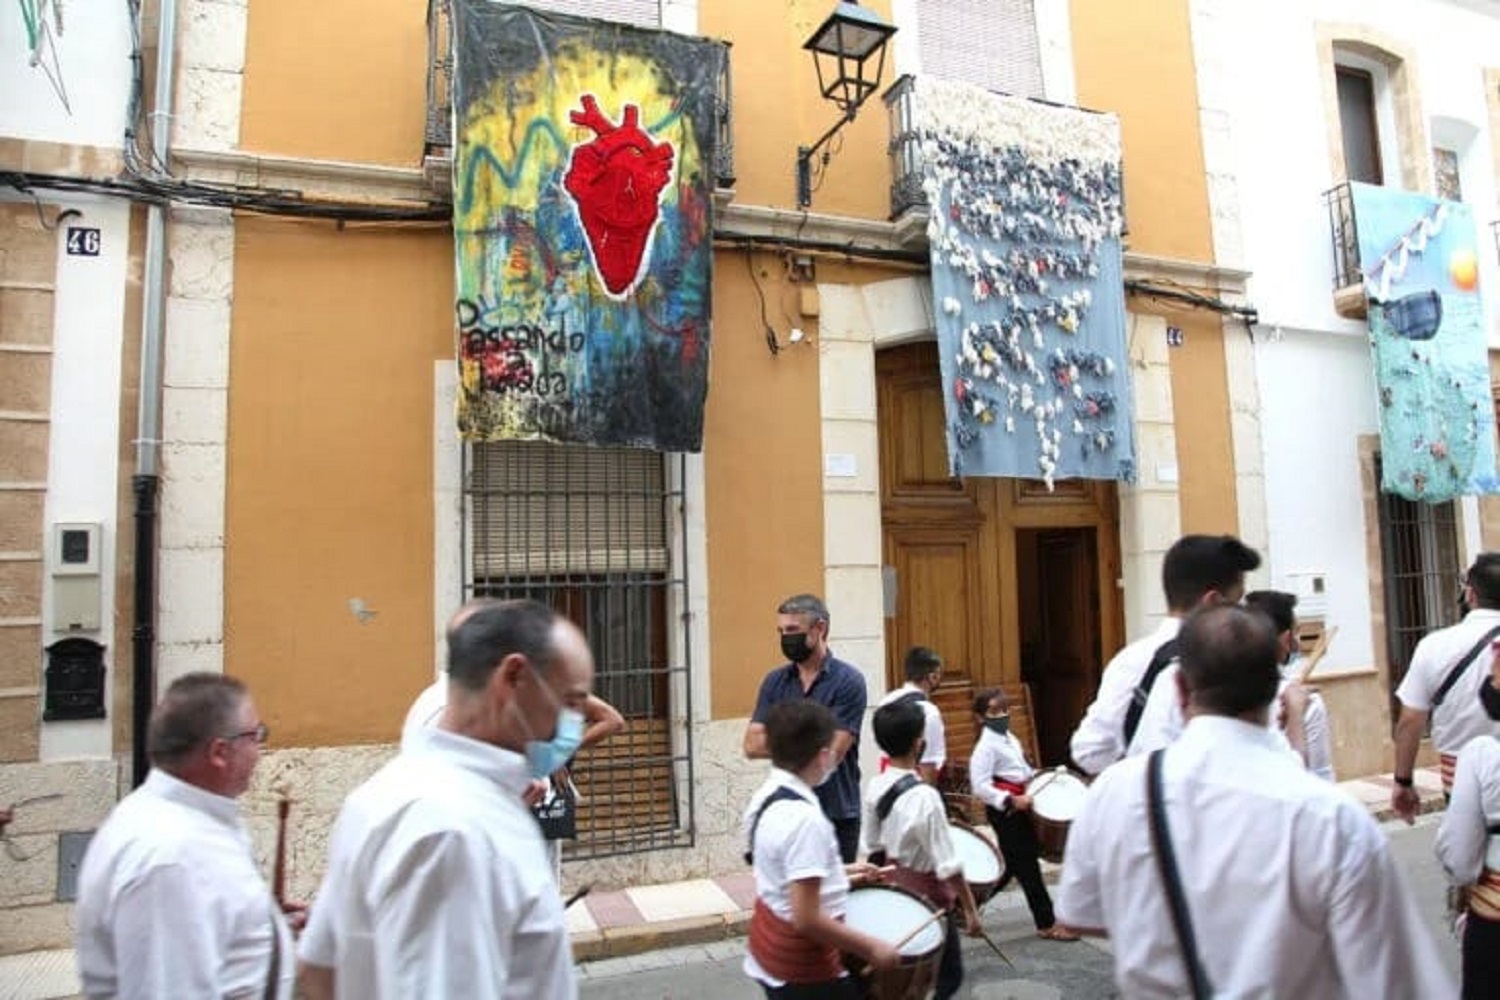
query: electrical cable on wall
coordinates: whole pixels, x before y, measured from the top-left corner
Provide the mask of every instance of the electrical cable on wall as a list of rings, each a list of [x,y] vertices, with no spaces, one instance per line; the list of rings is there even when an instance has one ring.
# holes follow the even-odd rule
[[[1234,304],[1217,297],[1206,295],[1185,286],[1171,282],[1162,283],[1133,279],[1128,279],[1123,283],[1127,294],[1184,305],[1238,319],[1245,323],[1248,332],[1253,339],[1253,328],[1259,321],[1258,311],[1252,306]]]

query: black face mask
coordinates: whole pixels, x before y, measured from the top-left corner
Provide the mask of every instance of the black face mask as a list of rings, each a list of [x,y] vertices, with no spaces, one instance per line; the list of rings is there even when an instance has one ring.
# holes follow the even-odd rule
[[[1492,678],[1485,678],[1480,690],[1480,701],[1485,711],[1492,720],[1500,721],[1500,691],[1494,686]]]
[[[989,717],[985,719],[984,724],[987,729],[999,736],[1004,736],[1009,733],[1010,723],[1010,718],[1008,714],[1000,717]]]
[[[782,633],[780,637],[780,645],[783,655],[793,663],[801,664],[812,656],[813,650],[807,633]]]

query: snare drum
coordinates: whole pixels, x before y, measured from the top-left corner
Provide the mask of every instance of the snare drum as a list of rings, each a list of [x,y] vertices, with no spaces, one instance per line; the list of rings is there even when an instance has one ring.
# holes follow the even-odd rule
[[[945,918],[932,919],[935,911],[916,895],[894,886],[864,886],[850,891],[845,916],[846,925],[868,935],[895,945],[921,929],[900,947],[901,964],[891,970],[875,970],[867,973],[871,1000],[924,1000],[933,990],[946,933]],[[845,954],[844,963],[855,975],[865,974],[867,966],[863,959]]]
[[[1031,816],[1041,858],[1054,863],[1062,863],[1070,824],[1080,810],[1087,787],[1080,777],[1060,768],[1054,771],[1042,773],[1033,779],[1027,793],[1032,797]]]
[[[992,842],[967,824],[951,821],[949,832],[960,860],[965,881],[969,884],[976,906],[983,906],[997,891],[1004,869],[1000,854]]]

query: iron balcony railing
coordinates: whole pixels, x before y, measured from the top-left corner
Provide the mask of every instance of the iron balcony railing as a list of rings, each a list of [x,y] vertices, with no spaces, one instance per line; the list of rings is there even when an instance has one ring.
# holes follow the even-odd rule
[[[426,118],[423,156],[438,159],[447,159],[452,157],[453,103],[453,71],[454,63],[451,12],[451,0],[429,0],[427,15],[428,69],[426,87]],[[727,46],[724,67],[719,79],[716,106],[717,131],[715,161],[716,187],[729,190],[735,185],[734,148],[732,121],[732,75],[730,67],[732,53]]]
[[[1333,286],[1335,291],[1362,285],[1363,278],[1360,266],[1357,221],[1350,184],[1346,181],[1325,192],[1324,200],[1328,215],[1333,261]]]
[[[914,77],[908,74],[899,77],[883,96],[887,108],[889,137],[887,152],[890,159],[892,179],[890,191],[891,219],[896,221],[909,212],[926,213],[929,207],[922,183],[922,167],[921,136],[916,117]],[[1122,216],[1122,238],[1129,235],[1128,214],[1126,210],[1122,168],[1121,210]],[[1056,103],[1028,97],[1030,101],[1057,106]]]

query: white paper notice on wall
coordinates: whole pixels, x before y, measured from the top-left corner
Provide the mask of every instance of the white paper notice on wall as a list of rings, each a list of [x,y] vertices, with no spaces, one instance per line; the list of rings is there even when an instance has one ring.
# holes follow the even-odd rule
[[[857,463],[855,455],[842,453],[833,453],[825,455],[825,476],[831,478],[853,478],[857,476]]]

